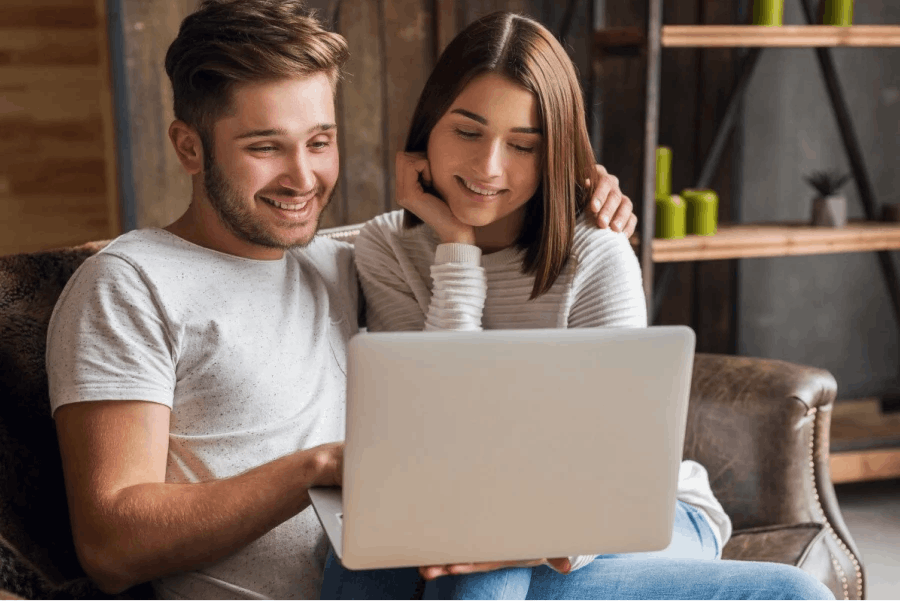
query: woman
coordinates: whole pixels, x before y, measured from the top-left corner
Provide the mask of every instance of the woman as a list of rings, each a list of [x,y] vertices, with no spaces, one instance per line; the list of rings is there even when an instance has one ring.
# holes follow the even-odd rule
[[[406,211],[379,216],[366,225],[356,242],[356,261],[367,304],[367,325],[370,330],[477,330],[483,328],[596,327],[646,327],[647,319],[639,265],[625,235],[587,225],[581,217],[588,198],[588,177],[594,161],[585,125],[583,102],[575,70],[564,50],[548,31],[533,20],[508,13],[494,13],[472,24],[447,47],[426,85],[412,120],[405,152],[397,157],[397,201]],[[440,577],[425,594],[454,598],[607,598],[617,596],[663,598],[663,586],[674,585],[675,598],[744,598],[754,587],[761,596],[830,596],[825,587],[791,568],[716,560],[731,531],[730,520],[712,494],[704,467],[687,460],[680,472],[674,543],[662,553],[595,557],[585,556],[490,564],[423,567],[419,571],[428,580]],[[332,558],[326,571],[323,597],[405,596],[415,573],[408,570],[345,572]]]

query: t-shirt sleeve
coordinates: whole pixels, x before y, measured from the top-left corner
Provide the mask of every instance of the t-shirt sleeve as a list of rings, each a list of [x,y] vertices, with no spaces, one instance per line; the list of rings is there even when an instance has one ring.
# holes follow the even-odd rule
[[[578,232],[576,243],[577,270],[573,284],[573,298],[568,320],[569,327],[647,327],[647,311],[640,267],[636,256],[627,239],[624,235],[605,230],[594,229]]]
[[[49,324],[46,359],[52,413],[62,405],[78,402],[109,400],[138,400],[160,403],[172,408],[175,385],[175,363],[172,340],[167,327],[167,321],[152,292],[137,270],[125,260],[108,253],[100,253],[86,261],[68,282],[55,308]]]

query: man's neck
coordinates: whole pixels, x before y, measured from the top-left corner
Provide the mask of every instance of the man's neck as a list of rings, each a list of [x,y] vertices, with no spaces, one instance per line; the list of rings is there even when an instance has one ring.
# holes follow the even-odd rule
[[[206,200],[197,198],[195,194],[188,208],[182,216],[163,229],[191,243],[216,251],[240,257],[258,260],[280,260],[284,255],[284,250],[271,248],[264,248],[241,239],[234,234],[221,220],[219,216]]]

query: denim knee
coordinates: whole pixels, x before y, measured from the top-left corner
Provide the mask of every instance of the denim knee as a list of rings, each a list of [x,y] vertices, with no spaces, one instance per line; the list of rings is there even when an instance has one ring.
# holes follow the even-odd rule
[[[834,596],[831,590],[824,584],[809,574],[797,567],[783,564],[766,564],[771,567],[766,571],[766,575],[760,580],[767,590],[760,598],[807,600],[833,600]]]

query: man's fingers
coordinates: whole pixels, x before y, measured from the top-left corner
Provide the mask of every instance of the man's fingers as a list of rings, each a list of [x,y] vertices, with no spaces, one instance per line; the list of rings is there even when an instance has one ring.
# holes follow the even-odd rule
[[[608,224],[612,214],[618,206],[617,204],[610,204],[610,200],[614,200],[614,196],[617,192],[614,188],[609,178],[604,178],[603,180],[599,180],[596,186],[592,191],[592,196],[590,204],[592,212],[598,216],[598,223],[602,222],[601,227],[605,227]]]
[[[619,201],[614,215],[610,220],[612,231],[622,232],[633,214],[633,203],[627,196],[619,195]]]
[[[637,224],[637,216],[632,214],[628,219],[628,223],[627,224],[624,232],[626,237],[630,238],[635,233]]]

